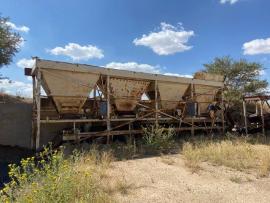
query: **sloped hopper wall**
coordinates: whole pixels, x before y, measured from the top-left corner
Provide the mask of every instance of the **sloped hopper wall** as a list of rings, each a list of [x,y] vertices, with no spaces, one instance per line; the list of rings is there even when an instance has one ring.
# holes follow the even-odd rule
[[[158,87],[160,95],[162,109],[171,110],[176,108],[179,102],[179,101],[183,100],[182,97],[187,89],[189,85],[189,84],[178,83],[174,83],[162,82],[158,81]]]
[[[132,111],[134,110],[136,106],[138,101],[140,101],[142,94],[143,94],[150,83],[151,82],[140,80],[134,80],[115,78],[111,78],[110,80],[111,94],[113,100],[115,104],[118,111]]]
[[[199,102],[199,108],[201,113],[207,113],[207,109],[210,103],[212,103],[215,99],[215,97],[219,89],[218,87],[215,87],[203,85],[194,85],[194,88],[196,97],[196,101]]]
[[[81,113],[81,109],[85,102],[90,92],[93,88],[99,78],[99,75],[95,74],[66,71],[50,69],[41,69],[43,79],[43,83],[42,85],[44,89],[48,96],[52,96],[55,103],[57,109],[59,113]]]
[[[207,113],[207,109],[210,103],[212,103],[215,99],[215,97],[218,91],[219,91],[219,87],[216,87],[204,85],[194,85],[194,89],[196,98],[196,101],[200,103],[199,104],[200,113]],[[224,76],[215,74],[211,74],[203,72],[196,72],[194,76],[195,79],[199,79],[203,80],[212,81],[222,82],[224,80]]]

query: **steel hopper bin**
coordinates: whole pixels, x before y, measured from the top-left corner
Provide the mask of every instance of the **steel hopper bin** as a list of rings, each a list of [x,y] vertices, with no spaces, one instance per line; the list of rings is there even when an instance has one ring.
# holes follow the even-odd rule
[[[194,85],[194,91],[196,98],[196,100],[199,104],[200,113],[207,113],[208,110],[207,109],[210,103],[211,103],[214,101],[217,94],[220,89],[220,87],[205,85]],[[202,72],[198,72],[194,74],[194,79],[197,79],[209,81],[223,82],[224,78],[224,76],[215,74],[211,74]]]
[[[150,83],[149,81],[141,80],[136,80],[112,77],[110,80],[111,97],[116,107],[117,111],[122,112],[126,112],[133,111],[137,105],[137,104],[141,99],[142,94],[146,91],[147,88]]]
[[[99,78],[99,74],[85,73],[81,72],[60,70],[52,69],[41,69],[42,76],[43,80],[42,85],[47,95],[52,97],[53,100],[59,113],[81,113],[81,109],[90,93],[93,88],[97,82]]]
[[[164,82],[158,81],[158,88],[160,96],[161,104],[162,109],[168,110],[172,110],[176,108],[179,103],[179,101],[181,101],[184,99],[182,98],[186,91],[189,85],[188,83],[178,83]]]

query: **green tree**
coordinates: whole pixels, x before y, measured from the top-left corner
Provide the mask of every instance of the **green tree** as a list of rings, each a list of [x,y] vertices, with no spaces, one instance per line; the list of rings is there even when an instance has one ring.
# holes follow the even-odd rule
[[[265,93],[268,83],[266,80],[262,80],[260,76],[264,70],[263,66],[259,63],[246,61],[245,59],[235,60],[227,56],[228,57],[215,58],[214,61],[208,64],[204,64],[205,69],[204,71],[209,73],[220,74],[224,75],[225,79],[225,89],[224,96],[226,101],[233,105],[239,104],[242,100],[242,95],[260,94]]]
[[[5,65],[9,65],[12,61],[13,56],[19,51],[19,46],[22,41],[22,39],[20,35],[16,32],[13,31],[10,26],[7,25],[7,23],[9,19],[0,16],[0,68],[4,66]],[[0,80],[1,78],[1,73],[0,75]]]

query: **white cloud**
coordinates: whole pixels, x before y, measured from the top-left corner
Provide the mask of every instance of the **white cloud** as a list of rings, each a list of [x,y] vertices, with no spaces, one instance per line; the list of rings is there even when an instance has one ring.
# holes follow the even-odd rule
[[[193,47],[186,44],[187,43],[190,37],[194,36],[194,31],[185,31],[181,24],[178,24],[178,26],[175,26],[162,22],[160,26],[160,30],[156,32],[151,32],[150,34],[146,35],[145,34],[139,39],[137,38],[133,40],[133,42],[136,46],[140,45],[148,47],[152,49],[156,54],[161,55],[168,55],[173,54],[179,52],[183,52],[191,49]]]
[[[161,72],[158,66],[154,66],[147,64],[139,64],[135,62],[120,63],[118,62],[111,62],[104,67],[109,68],[110,68],[122,70],[126,70],[140,72],[144,72],[148,73],[159,74]]]
[[[26,76],[26,77],[28,81],[32,81],[32,76]]]
[[[240,0],[220,0],[221,5],[222,4],[224,4],[228,3],[232,5],[233,4],[234,4]]]
[[[266,75],[266,71],[264,70],[260,70],[259,73],[260,76]]]
[[[75,61],[92,59],[93,58],[97,58],[99,59],[104,57],[103,52],[102,50],[95,46],[91,45],[82,46],[78,44],[74,43],[67,43],[69,44],[64,46],[66,47],[55,47],[54,49],[48,50],[48,52],[54,55],[63,55],[67,56],[71,58]]]
[[[19,48],[23,47],[25,43],[25,39],[23,37],[19,38],[21,39],[20,43],[18,44],[18,48]]]
[[[6,22],[6,26],[7,25],[14,30],[21,32],[23,32],[28,33],[30,30],[30,28],[26,26],[22,25],[24,26],[18,26],[11,22]]]
[[[112,62],[104,66],[107,68],[111,68],[113,69],[126,70],[131,71],[148,73],[157,74],[161,74],[169,76],[183,77],[194,78],[192,77],[194,76],[185,74],[170,73],[166,72],[165,74],[160,68],[160,66],[154,66],[147,64],[139,64],[135,62],[128,62],[124,63],[116,62]]]
[[[164,75],[170,76],[183,77],[189,78],[193,78],[193,76],[188,74],[184,74],[172,73],[164,73]]]
[[[16,64],[18,67],[23,68],[32,68],[34,64],[35,61],[33,59],[29,59],[23,58],[19,60]]]
[[[21,96],[26,97],[32,97],[32,84],[30,83],[26,83],[19,81],[11,81],[7,79],[4,79],[0,81],[1,86],[1,90],[0,91],[2,91],[9,94]]]
[[[270,54],[270,38],[265,38],[267,39],[257,39],[244,43],[242,48],[244,51],[244,55],[248,55],[265,54]]]

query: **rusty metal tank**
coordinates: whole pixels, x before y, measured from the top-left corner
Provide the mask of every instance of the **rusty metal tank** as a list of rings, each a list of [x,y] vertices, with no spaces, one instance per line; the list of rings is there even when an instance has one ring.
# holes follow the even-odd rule
[[[189,83],[175,83],[158,81],[158,88],[160,96],[161,106],[161,108],[167,110],[171,110],[176,109],[176,108],[179,103],[179,102],[183,100],[183,98],[182,98],[186,91],[189,85]]]
[[[48,96],[51,96],[54,102],[59,113],[63,114],[68,113],[81,113],[81,109],[90,93],[93,88],[97,82],[99,78],[99,74],[86,73],[71,71],[51,69],[41,69],[42,77],[42,84],[43,88]]]
[[[194,88],[194,92],[196,99],[196,100],[199,104],[200,113],[207,113],[207,109],[209,105],[210,104],[214,101],[217,94],[220,89],[220,87],[211,86],[205,85],[196,85],[195,83]],[[222,75],[211,74],[202,72],[198,72],[194,74],[194,79],[204,80],[208,81],[212,81],[223,82],[224,78]]]
[[[116,107],[117,111],[122,112],[126,112],[133,111],[137,105],[138,102],[140,101],[143,94],[146,90],[148,86],[150,83],[150,81],[140,80],[128,79],[111,77],[110,79],[111,97]]]

